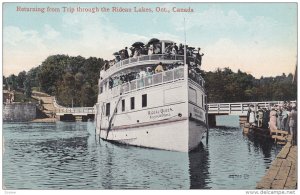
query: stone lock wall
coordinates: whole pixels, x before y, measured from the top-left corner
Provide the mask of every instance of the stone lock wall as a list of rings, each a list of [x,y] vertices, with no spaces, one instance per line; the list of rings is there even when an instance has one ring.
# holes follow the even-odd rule
[[[30,121],[36,118],[36,104],[34,103],[12,103],[10,104],[3,104],[3,121],[6,122],[23,122]]]

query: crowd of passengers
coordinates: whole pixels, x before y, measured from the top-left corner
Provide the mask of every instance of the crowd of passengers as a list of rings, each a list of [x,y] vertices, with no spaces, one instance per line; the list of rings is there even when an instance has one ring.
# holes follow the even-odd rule
[[[176,43],[165,43],[165,48],[162,52],[162,43],[159,41],[154,42],[150,42],[151,40],[145,46],[142,42],[138,42],[134,43],[130,49],[131,54],[129,55],[127,46],[126,48],[114,53],[115,59],[109,61],[105,61],[104,69],[103,71],[108,69],[113,66],[118,62],[130,58],[135,58],[144,55],[163,54],[171,57],[175,55],[184,55],[184,46],[181,44],[179,44],[179,48]],[[156,65],[150,65],[146,67],[141,68],[137,71],[121,74],[108,78],[108,85],[109,89],[114,87],[131,81],[137,79],[153,75],[154,74],[173,69],[183,65],[183,62],[179,62],[164,64],[161,62],[155,66]],[[199,68],[201,65],[203,53],[200,53],[201,48],[195,49],[194,47],[190,47],[186,46],[186,50],[187,62],[189,69],[189,77],[192,78],[202,84],[202,80],[196,79],[195,72],[199,73]]]
[[[128,73],[124,73],[119,75],[113,76],[108,79],[108,83],[109,89],[110,89],[117,86],[131,81],[134,80],[147,77],[155,74],[169,70],[171,70],[180,66],[184,66],[182,62],[178,62],[170,64],[162,64],[161,62],[157,65],[148,65],[150,66],[140,68],[138,71],[136,71]]]
[[[113,66],[120,61],[130,58],[137,58],[138,56],[149,55],[158,54],[162,54],[171,56],[180,55],[184,56],[184,45],[180,43],[178,47],[176,43],[166,43],[166,46],[163,52],[162,49],[162,43],[159,41],[151,43],[146,44],[146,45],[141,42],[137,42],[132,45],[133,46],[129,48],[130,52],[130,56],[128,50],[128,46],[123,49],[119,51],[114,53],[115,59],[108,61],[106,60],[104,65],[105,69],[106,70]],[[193,47],[188,47],[188,45],[186,45],[186,55],[188,60],[190,56],[191,57],[196,60],[194,62],[200,66],[201,66],[202,59],[203,53],[200,53],[201,49],[201,48],[196,49]]]
[[[296,144],[297,128],[297,110],[296,105],[295,103],[287,102],[282,102],[282,104],[278,105],[274,105],[269,108],[261,108],[254,105],[250,105],[249,108],[247,116],[247,121],[248,121],[250,125],[259,127],[264,128],[269,128],[271,132],[278,130],[280,130],[287,131],[292,137],[292,144]]]

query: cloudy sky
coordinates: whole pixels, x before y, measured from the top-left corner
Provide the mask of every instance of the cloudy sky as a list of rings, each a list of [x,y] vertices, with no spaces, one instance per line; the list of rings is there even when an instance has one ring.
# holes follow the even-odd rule
[[[38,66],[50,55],[65,54],[72,56],[80,55],[84,57],[100,57],[106,59],[113,59],[112,53],[132,44],[136,41],[146,42],[152,38],[166,39],[184,43],[184,17],[186,21],[186,36],[187,44],[196,47],[201,47],[204,55],[202,68],[207,71],[219,68],[229,67],[236,71],[240,69],[257,77],[264,76],[272,76],[293,73],[297,62],[297,3],[291,3],[91,3],[87,4],[71,3],[3,3],[3,72],[5,76]],[[63,7],[74,8],[112,8],[112,7],[125,8],[131,8],[132,12],[116,12],[80,13],[76,12],[70,13],[63,12]],[[31,12],[17,11],[18,8],[58,8],[61,12]],[[149,13],[137,13],[133,11],[134,7],[141,8],[151,8],[153,12]],[[194,12],[182,13],[172,11],[173,7],[180,8],[191,8]],[[165,8],[171,12],[156,12],[157,7]]]

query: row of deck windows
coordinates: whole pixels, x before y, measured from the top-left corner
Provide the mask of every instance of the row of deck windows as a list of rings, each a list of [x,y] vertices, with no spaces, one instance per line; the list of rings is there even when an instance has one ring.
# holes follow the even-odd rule
[[[143,94],[142,97],[142,108],[147,107],[147,94]],[[133,110],[135,109],[135,97],[131,97],[130,100],[130,109]],[[106,103],[106,116],[109,116],[110,114],[110,103]],[[125,99],[122,99],[121,104],[121,111],[124,112],[125,112]],[[117,109],[116,112],[118,112]]]

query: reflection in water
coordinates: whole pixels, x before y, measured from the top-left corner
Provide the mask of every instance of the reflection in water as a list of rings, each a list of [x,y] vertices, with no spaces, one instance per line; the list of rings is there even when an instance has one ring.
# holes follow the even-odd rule
[[[282,147],[283,146],[275,144],[273,140],[271,138],[263,137],[256,136],[252,134],[247,134],[249,135],[243,135],[249,140],[248,145],[248,150],[250,155],[251,151],[251,148],[254,148],[253,149],[257,154],[262,153],[264,158],[263,157],[266,168],[269,168],[269,166],[272,161],[272,157],[274,154],[272,156],[272,151],[273,153],[278,154]]]
[[[3,183],[7,190],[26,189],[144,189],[254,189],[258,180],[262,177],[267,167],[278,152],[272,144],[249,137],[244,137],[240,128],[222,127],[210,129],[210,139],[208,144],[200,144],[197,149],[188,153],[149,149],[123,145],[118,145],[100,140],[93,133],[94,127],[92,123],[68,123],[59,122],[42,124],[36,123],[11,123],[3,125],[3,133],[5,140],[5,152],[3,156]]]
[[[208,189],[211,188],[207,186],[208,182],[209,175],[208,171],[209,165],[208,163],[209,153],[202,143],[200,143],[197,149],[196,149],[192,151],[188,154],[189,158],[189,164],[190,184],[190,189]]]

